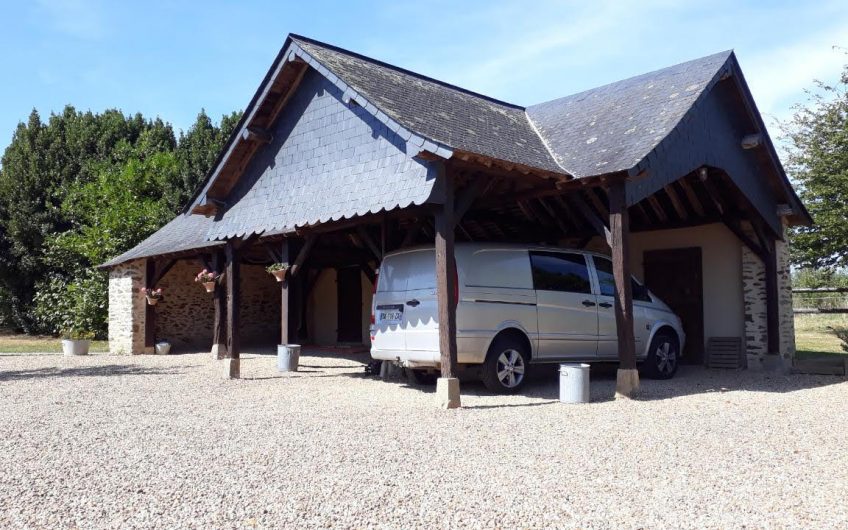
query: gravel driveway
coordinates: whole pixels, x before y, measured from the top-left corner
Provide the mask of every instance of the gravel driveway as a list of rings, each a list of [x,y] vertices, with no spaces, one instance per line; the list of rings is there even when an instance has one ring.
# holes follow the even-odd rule
[[[433,390],[380,381],[364,375],[360,358],[313,355],[301,357],[302,373],[276,374],[273,356],[244,355],[241,381],[223,381],[206,354],[157,357],[14,355],[0,357],[0,527],[98,528],[141,527],[265,528],[274,527],[506,527],[608,528],[705,527],[847,527],[848,519],[848,385],[842,377],[790,376],[685,369],[672,382],[646,381],[644,401],[613,401],[614,378],[594,373],[591,405],[558,404],[555,371],[542,372],[522,396],[491,396],[478,384],[463,384],[462,410],[446,411],[435,408]]]

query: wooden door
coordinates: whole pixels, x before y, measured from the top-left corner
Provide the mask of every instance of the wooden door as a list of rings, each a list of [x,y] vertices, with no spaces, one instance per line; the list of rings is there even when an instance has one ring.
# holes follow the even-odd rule
[[[341,343],[362,343],[362,309],[361,272],[359,267],[339,268],[337,274],[337,341]]]
[[[681,361],[687,364],[702,364],[704,359],[704,335],[702,253],[700,247],[649,251],[644,253],[645,282],[648,288],[670,307],[681,318],[686,336],[686,341]]]

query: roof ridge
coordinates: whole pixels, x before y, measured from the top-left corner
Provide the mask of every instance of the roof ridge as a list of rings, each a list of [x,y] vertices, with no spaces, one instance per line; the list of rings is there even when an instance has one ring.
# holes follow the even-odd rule
[[[294,33],[290,33],[289,37],[295,41],[300,40],[310,44],[324,47],[336,52],[343,53],[353,57],[418,78],[465,94],[518,110],[527,110],[524,106],[502,100],[449,83],[402,67],[395,65],[343,48]]]
[[[557,101],[578,96],[582,94],[605,88],[610,86],[635,80],[643,77],[654,76],[658,73],[680,67],[687,64],[699,62],[704,60],[724,56],[725,61],[734,53],[732,49],[722,51],[699,57],[639,74],[625,78],[609,82],[601,85],[590,87],[581,91],[533,104],[528,107],[529,109]]]

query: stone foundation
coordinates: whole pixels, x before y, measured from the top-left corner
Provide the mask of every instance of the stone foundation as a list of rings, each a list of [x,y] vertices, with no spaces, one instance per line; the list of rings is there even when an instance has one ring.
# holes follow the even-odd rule
[[[111,354],[133,354],[152,353],[152,351],[146,352],[144,345],[144,335],[146,302],[140,291],[145,281],[145,260],[136,260],[114,267],[109,273],[109,288],[108,292],[109,308],[108,336],[109,342],[109,350]]]
[[[795,358],[796,352],[793,305],[789,245],[786,235],[786,222],[784,218],[784,241],[776,241],[776,257],[778,284],[780,336],[779,341],[780,352],[785,364],[790,362]]]

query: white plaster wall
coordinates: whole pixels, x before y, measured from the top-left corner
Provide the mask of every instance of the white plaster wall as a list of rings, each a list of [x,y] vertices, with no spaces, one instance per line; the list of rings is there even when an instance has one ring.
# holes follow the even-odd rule
[[[745,337],[745,316],[742,290],[741,243],[723,224],[710,224],[696,227],[635,233],[631,234],[631,255],[630,264],[632,274],[640,280],[644,280],[644,251],[696,247],[700,247],[702,252],[702,262],[704,306],[704,343],[712,336],[724,336]],[[609,254],[609,249],[601,238],[594,238],[587,246],[588,250]]]
[[[337,276],[335,269],[323,269],[309,296],[307,310],[307,323],[311,341],[319,345],[337,345],[338,307],[337,286],[336,282]],[[364,274],[360,272],[360,277],[362,292],[362,333],[363,343],[368,343],[372,295],[372,286]]]

